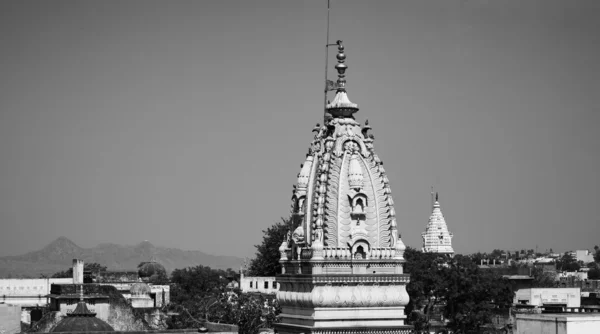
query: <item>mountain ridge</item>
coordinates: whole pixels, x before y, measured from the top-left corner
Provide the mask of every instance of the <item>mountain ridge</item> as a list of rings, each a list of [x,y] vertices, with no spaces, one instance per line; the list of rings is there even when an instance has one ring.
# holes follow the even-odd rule
[[[68,269],[71,265],[74,258],[81,259],[87,263],[95,262],[107,267],[108,270],[118,271],[129,270],[137,270],[137,265],[141,262],[154,260],[163,265],[168,272],[187,267],[201,265],[217,269],[224,269],[231,268],[235,270],[242,264],[243,259],[238,257],[214,255],[195,250],[182,250],[177,248],[156,246],[146,240],[134,245],[122,245],[111,243],[101,243],[91,248],[82,248],[66,237],[62,236],[51,242],[40,250],[32,251],[21,255],[17,255],[0,257],[0,277],[38,277],[42,275],[51,275],[56,272]]]

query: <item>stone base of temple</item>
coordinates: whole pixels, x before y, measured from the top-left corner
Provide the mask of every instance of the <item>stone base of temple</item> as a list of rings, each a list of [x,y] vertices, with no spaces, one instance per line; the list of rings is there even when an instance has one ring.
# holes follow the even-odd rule
[[[405,318],[404,309],[409,300],[405,285],[409,282],[409,274],[340,274],[336,275],[302,274],[284,274],[276,276],[280,287],[277,297],[282,309],[280,316],[281,322],[275,325],[278,333],[314,333],[339,334],[366,333],[409,333],[412,327],[405,325]],[[394,268],[390,266],[389,271],[393,272]]]

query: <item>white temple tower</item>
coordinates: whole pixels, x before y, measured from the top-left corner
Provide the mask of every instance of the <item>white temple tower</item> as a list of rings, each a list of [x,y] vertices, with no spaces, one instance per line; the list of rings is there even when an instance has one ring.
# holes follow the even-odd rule
[[[328,115],[324,126],[317,125],[313,130],[316,134],[311,144],[305,161],[301,168],[292,198],[292,225],[290,231],[280,247],[282,271],[276,278],[280,286],[277,297],[282,309],[281,322],[275,325],[278,333],[311,333],[336,334],[373,333],[408,333],[412,327],[405,325],[404,307],[410,302],[406,287],[410,276],[403,273],[405,246],[399,236],[389,181],[381,162],[373,148],[374,139],[367,121],[363,127],[352,117],[359,107],[348,99],[345,85],[346,57],[342,43],[338,41],[338,63],[335,67],[338,72],[337,91],[334,100],[326,106]]]
[[[422,253],[431,253],[446,254],[453,257],[454,251],[451,242],[453,234],[449,232],[444,216],[443,216],[439,202],[439,195],[436,193],[435,201],[433,206],[433,210],[426,228],[425,232],[422,233],[423,243]]]

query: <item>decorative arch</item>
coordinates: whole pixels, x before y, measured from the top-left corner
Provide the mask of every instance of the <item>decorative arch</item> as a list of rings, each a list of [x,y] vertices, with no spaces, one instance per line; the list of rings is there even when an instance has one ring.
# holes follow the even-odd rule
[[[349,242],[349,244],[351,251],[352,258],[359,259],[368,259],[371,250],[369,242],[367,240],[367,235],[363,233],[358,233],[352,236],[352,238]]]

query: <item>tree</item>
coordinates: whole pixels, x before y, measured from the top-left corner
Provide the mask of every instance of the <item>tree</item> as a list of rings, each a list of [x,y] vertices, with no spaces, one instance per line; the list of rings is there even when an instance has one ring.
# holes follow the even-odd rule
[[[426,323],[431,310],[436,306],[441,307],[446,318],[450,320],[449,327],[455,330],[476,329],[485,324],[490,322],[494,308],[507,308],[513,301],[513,292],[510,283],[492,270],[481,270],[470,257],[458,255],[451,259],[435,254],[419,252],[411,248],[407,248],[405,255],[406,260],[405,269],[412,276],[406,290],[411,298],[406,310],[416,329],[421,330],[427,329]]]
[[[556,272],[545,272],[542,267],[537,267],[533,266],[532,273],[534,279],[532,283],[532,288],[547,288],[556,287],[557,282],[556,277]]]
[[[233,323],[231,314],[225,315],[224,309],[216,307],[215,310],[222,312],[211,313],[216,305],[222,304],[228,281],[225,277],[227,275],[225,271],[212,269],[208,266],[198,266],[174,270],[171,275],[171,284],[170,309],[180,314],[173,317],[168,321],[169,328],[180,328],[199,327],[203,321],[210,320],[214,320],[227,323]]]
[[[93,273],[93,274],[97,274],[101,272],[105,272],[107,269],[107,267],[102,265],[98,263],[84,263],[84,271],[89,271]],[[72,267],[64,271],[61,271],[56,273],[51,276],[53,278],[69,278],[73,277],[73,269]]]
[[[256,334],[260,328],[270,328],[274,322],[278,321],[278,316],[280,309],[276,301],[259,295],[252,295],[242,294],[239,289],[233,290],[227,290],[228,277],[236,273],[230,269],[226,271],[214,269],[204,266],[198,266],[174,270],[171,275],[171,302],[168,309],[179,314],[172,317],[167,321],[168,327],[175,329],[180,328],[201,327],[207,321],[230,324],[235,324],[239,326],[239,333]]]
[[[290,228],[290,219],[281,218],[281,222],[277,222],[266,230],[262,230],[264,234],[262,243],[259,245],[255,245],[257,250],[256,257],[251,261],[249,269],[249,276],[274,276],[281,272],[281,266],[279,262],[280,257],[279,248],[287,233]]]
[[[563,256],[559,259],[558,259],[556,263],[556,267],[558,271],[577,271],[579,270],[581,266],[571,254],[567,252],[565,252]]]
[[[593,258],[594,256],[594,261],[598,263],[600,263],[600,249],[597,244],[594,248],[595,252]]]
[[[588,279],[595,280],[596,280],[600,279],[600,268],[593,268],[588,271]]]
[[[279,321],[278,315],[281,311],[276,299],[269,299],[260,294],[241,294],[235,304],[233,304],[235,308],[234,314],[236,314],[236,322],[239,328],[239,334],[258,334],[261,328],[272,328],[273,324]]]
[[[480,269],[464,256],[457,255],[448,264],[441,269],[446,289],[442,297],[446,304],[445,313],[446,318],[450,320],[448,327],[455,330],[479,329],[483,325],[490,322],[493,308],[506,308],[510,306],[514,295],[510,283],[493,271]]]

